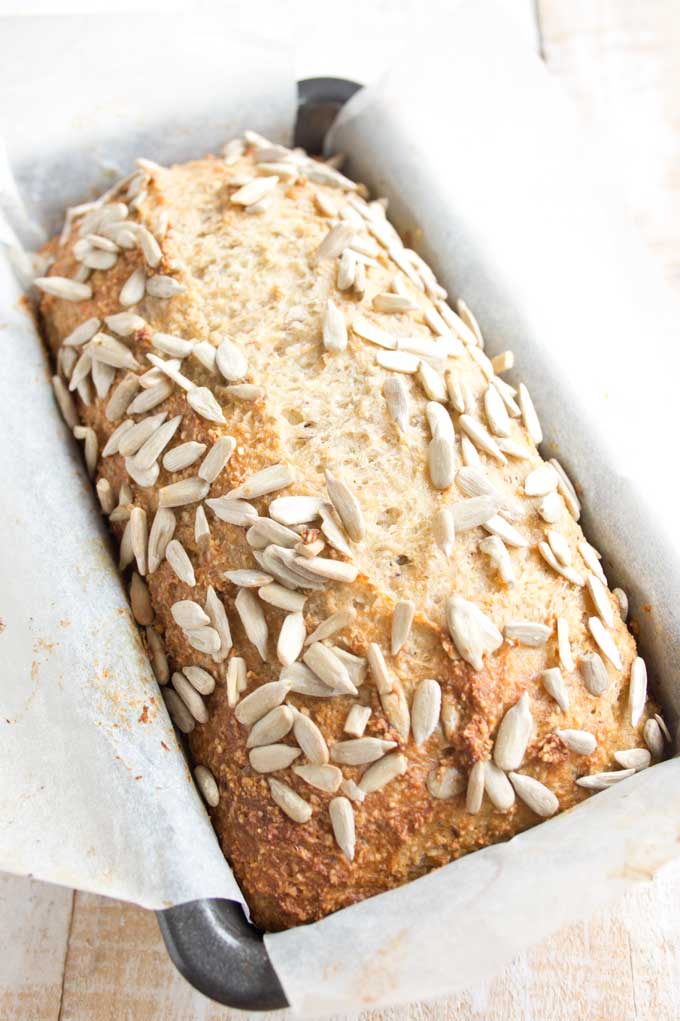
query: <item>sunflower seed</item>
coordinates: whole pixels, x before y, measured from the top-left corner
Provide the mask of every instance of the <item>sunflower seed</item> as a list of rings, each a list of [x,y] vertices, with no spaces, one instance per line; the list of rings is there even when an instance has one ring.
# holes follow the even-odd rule
[[[343,250],[348,246],[354,235],[354,229],[351,225],[344,223],[339,223],[330,230],[313,255],[311,260],[313,263],[326,259],[333,259],[342,254]]]
[[[627,620],[629,609],[629,603],[628,598],[624,590],[620,588],[613,588],[612,593],[616,600],[618,605],[620,615],[623,621]]]
[[[106,316],[104,321],[109,328],[118,335],[126,337],[138,332],[144,328],[146,324],[144,319],[140,316],[134,313],[128,312],[122,312]]]
[[[293,549],[299,540],[299,535],[285,526],[267,518],[257,517],[246,534],[247,544],[256,549],[265,549],[271,545]]]
[[[100,478],[96,485],[96,491],[103,513],[109,516],[116,507],[115,497],[109,481],[104,478]]]
[[[194,587],[196,583],[195,575],[191,561],[182,544],[177,540],[173,539],[168,544],[165,551],[165,556],[172,569],[178,578],[190,587]]]
[[[637,771],[633,768],[628,768],[617,771],[609,772],[602,772],[588,775],[577,779],[576,784],[581,787],[590,790],[600,791],[606,789],[623,780],[633,775]]]
[[[288,666],[298,658],[302,649],[306,633],[303,615],[299,612],[289,614],[285,617],[281,627],[277,644],[277,657],[282,666]]]
[[[246,358],[240,349],[230,340],[224,339],[217,350],[216,355],[216,365],[223,377],[230,382],[235,382],[244,378],[247,374],[248,368]]]
[[[483,668],[483,654],[494,652],[503,643],[503,636],[490,619],[473,603],[460,596],[456,595],[449,598],[446,605],[446,615],[448,628],[456,648],[461,657],[478,672]]]
[[[392,618],[391,639],[391,649],[392,655],[396,655],[408,639],[411,629],[415,613],[415,604],[409,600],[400,600],[395,605]]]
[[[464,532],[486,523],[496,515],[503,505],[502,498],[496,493],[465,499],[455,504],[451,508],[456,533]]]
[[[453,767],[448,767],[441,770],[431,770],[427,777],[426,784],[429,794],[434,798],[440,800],[446,800],[450,799],[464,791],[466,786],[465,779],[461,772],[457,769]]]
[[[605,588],[596,576],[589,573],[586,577],[586,584],[591,598],[595,608],[604,625],[610,628],[614,626],[614,617],[612,608]]]
[[[76,426],[73,431],[76,439],[84,440],[84,455],[86,467],[90,478],[93,478],[96,470],[98,455],[98,442],[96,432],[90,427]]]
[[[307,649],[302,658],[306,666],[324,683],[330,687],[341,690],[345,693],[357,695],[357,690],[351,679],[346,666],[333,651],[319,642],[314,642]]]
[[[234,438],[230,436],[223,436],[216,440],[200,466],[198,472],[198,476],[209,483],[214,482],[217,478],[230,458],[236,447],[236,442]]]
[[[165,469],[171,472],[175,472],[180,471],[194,463],[202,454],[206,448],[206,444],[193,441],[188,441],[177,446],[166,452],[162,462]]]
[[[328,646],[335,654],[345,666],[353,683],[358,687],[364,683],[368,666],[367,660],[352,654],[338,646]]]
[[[484,789],[494,807],[499,811],[506,812],[512,807],[515,801],[515,793],[512,785],[503,771],[490,760],[485,760],[484,765]]]
[[[171,613],[175,621],[183,630],[199,628],[205,626],[210,625],[210,619],[198,603],[191,600],[181,600],[174,603],[171,607]]]
[[[80,389],[80,384],[84,382],[91,371],[92,365],[92,358],[89,350],[83,350],[72,370],[69,383],[69,390],[72,392],[76,390],[82,396]]]
[[[338,767],[331,765],[323,764],[321,765],[294,765],[291,770],[303,780],[311,786],[327,793],[335,793],[340,786],[343,780],[343,776],[341,771]]]
[[[172,383],[168,380],[161,380],[156,384],[145,390],[134,399],[128,407],[127,411],[128,415],[145,414],[160,404],[170,396],[172,392]]]
[[[456,474],[456,485],[465,496],[472,497],[486,495],[493,496],[502,501],[501,512],[508,520],[519,521],[525,516],[524,510],[519,502],[499,492],[493,484],[489,481],[481,467],[472,467],[466,466],[458,470]]]
[[[569,705],[569,698],[568,691],[559,668],[554,667],[543,671],[541,675],[543,685],[548,693],[552,696],[559,706],[562,711],[567,712]]]
[[[653,758],[658,759],[663,758],[664,750],[664,736],[657,720],[653,718],[649,718],[645,723],[643,729],[643,739],[649,750]]]
[[[565,618],[557,618],[556,624],[559,660],[562,668],[568,672],[573,672],[575,666],[572,654],[569,640],[568,623]]]
[[[156,275],[148,278],[146,285],[146,291],[149,296],[161,299],[167,299],[173,297],[186,291],[186,286],[170,276],[164,275]]]
[[[545,522],[550,524],[555,523],[561,519],[564,509],[564,502],[561,496],[556,492],[552,492],[541,499],[537,506],[538,513]]]
[[[504,635],[507,640],[513,640],[522,645],[536,648],[545,644],[552,632],[552,628],[542,624],[528,621],[517,621],[506,624],[504,628]]]
[[[205,498],[209,490],[209,484],[202,479],[195,477],[189,477],[161,488],[158,493],[158,508],[168,508],[185,506],[199,501]]]
[[[148,626],[153,622],[154,616],[149,590],[147,585],[137,572],[133,572],[130,588],[130,601],[133,614],[136,622],[142,626]]]
[[[182,416],[178,415],[158,427],[144,443],[134,456],[134,463],[137,468],[143,471],[151,468],[163,451],[174,435],[182,421]]]
[[[506,712],[498,729],[493,750],[493,758],[498,767],[506,771],[517,769],[522,764],[532,729],[533,723],[528,692],[525,691],[517,703]]]
[[[470,772],[467,785],[466,798],[466,811],[470,814],[477,814],[481,808],[485,787],[485,762],[482,760],[475,762]]]
[[[152,574],[157,570],[164,556],[168,544],[172,538],[176,525],[176,520],[172,511],[165,508],[159,508],[155,515],[149,534],[148,551],[148,573]]]
[[[358,315],[352,322],[352,329],[355,334],[365,340],[387,350],[393,350],[397,347],[395,338],[372,322]]]
[[[366,654],[369,668],[373,677],[376,688],[380,694],[388,694],[394,687],[395,683],[395,679],[388,669],[382,651],[377,643],[369,643]]]
[[[343,694],[341,690],[332,688],[323,683],[311,670],[302,663],[296,662],[282,669],[279,679],[289,682],[292,692],[311,697],[328,698]]]
[[[334,581],[350,583],[356,580],[358,573],[358,568],[353,565],[341,561],[318,557],[307,558],[296,556],[292,560],[296,566],[316,576]]]
[[[235,710],[236,719],[245,726],[251,727],[264,716],[283,702],[291,688],[291,684],[287,681],[277,681],[263,684],[241,700]]]
[[[197,786],[205,802],[211,807],[216,807],[219,803],[220,798],[219,789],[212,772],[205,766],[199,765],[194,768],[194,778]]]
[[[239,700],[241,691],[244,691],[247,685],[247,677],[245,661],[239,657],[233,657],[228,661],[226,678],[227,702],[230,708],[235,707]]]
[[[173,357],[183,359],[191,353],[195,342],[162,332],[154,332],[151,337],[151,343],[153,347],[160,351]]]
[[[527,476],[524,483],[524,491],[527,496],[544,496],[556,489],[558,480],[557,475],[553,467],[548,463],[544,463],[530,472]]]
[[[391,314],[397,314],[417,310],[417,306],[408,295],[397,294],[390,292],[383,292],[374,295],[372,305],[375,310],[379,312]]]
[[[88,344],[88,351],[92,357],[115,368],[123,368],[132,369],[139,368],[139,364],[128,347],[120,341],[110,335],[98,332]]]
[[[239,587],[246,588],[258,588],[269,584],[272,580],[270,576],[262,572],[251,569],[241,569],[237,570],[224,572],[224,578],[228,580],[233,584]]]
[[[448,488],[452,483],[456,472],[457,460],[454,441],[448,436],[437,433],[430,442],[428,448],[428,470],[432,484],[437,490],[442,491]]]
[[[210,390],[206,387],[193,387],[187,394],[187,401],[191,408],[201,417],[209,421],[221,424],[225,423],[225,419],[221,408],[218,402]]]
[[[503,583],[510,586],[514,584],[515,578],[512,562],[508,551],[502,540],[497,535],[492,535],[479,542],[478,549],[489,557]]]
[[[346,248],[342,253],[338,266],[336,282],[337,289],[341,291],[345,291],[351,288],[354,282],[357,264],[356,255],[350,248]]]
[[[332,300],[328,298],[322,325],[322,337],[325,350],[337,352],[346,350],[348,341],[347,328],[343,314]]]
[[[607,688],[609,684],[609,678],[606,666],[600,656],[596,653],[587,653],[581,657],[579,666],[585,687],[592,695],[597,696],[601,695]]]
[[[288,786],[270,777],[268,781],[272,798],[279,808],[292,820],[299,823],[306,823],[312,815],[312,807]]]
[[[108,421],[113,422],[120,418],[126,411],[139,387],[139,379],[134,373],[127,373],[114,390],[108,402],[105,414]]]
[[[271,175],[253,179],[230,195],[230,200],[232,204],[248,207],[256,204],[269,195],[274,192],[279,181],[278,175]]]
[[[192,716],[198,723],[207,723],[209,716],[203,698],[189,682],[183,673],[178,672],[172,673],[171,682],[173,687]]]
[[[498,446],[496,442],[486,429],[478,420],[467,414],[462,414],[459,419],[459,423],[461,427],[476,447],[488,454],[502,464],[507,464],[507,459]]]
[[[506,350],[492,358],[492,365],[495,373],[500,374],[513,368],[515,362],[514,353],[510,350]]]
[[[508,438],[499,437],[497,441],[500,450],[509,457],[519,460],[529,460],[532,455],[530,451],[525,447]]]
[[[581,730],[568,729],[560,730],[559,729],[554,732],[567,746],[569,750],[579,755],[591,755],[597,746],[597,741],[594,735],[589,732]]]
[[[62,346],[67,347],[77,347],[81,346],[92,338],[98,331],[101,324],[100,319],[94,317],[86,320],[73,330],[70,334],[66,336],[62,342]]]
[[[452,556],[455,544],[455,526],[453,514],[448,508],[443,508],[435,514],[432,523],[432,530],[435,541],[447,558]]]
[[[257,563],[279,583],[285,587],[295,589],[301,587],[319,590],[324,587],[322,582],[313,583],[300,574],[293,572],[284,561],[282,554],[291,551],[277,545],[269,545],[263,550],[253,549],[253,556]]]
[[[655,714],[654,718],[658,724],[664,738],[667,742],[672,743],[672,738],[670,732],[664,720],[659,714]]]
[[[319,514],[319,507],[322,502],[321,498],[313,496],[276,497],[270,504],[268,510],[270,517],[285,526],[309,523],[317,518]]]
[[[141,576],[146,574],[146,566],[147,543],[148,539],[147,530],[147,515],[145,510],[139,507],[133,507],[130,516],[130,537],[133,554],[136,560],[138,570]]]
[[[628,707],[630,711],[630,722],[632,727],[637,727],[647,698],[647,668],[645,662],[637,655],[630,669],[630,686],[628,692]]]
[[[198,666],[192,665],[184,667],[182,671],[195,689],[202,694],[211,694],[215,689],[215,680],[209,672]]]
[[[560,533],[554,530],[549,530],[547,534],[550,546],[553,552],[562,565],[567,566],[571,563],[572,555],[566,538]]]
[[[584,561],[592,572],[600,581],[606,587],[608,583],[600,562],[600,555],[589,543],[583,541],[578,544],[579,551]]]
[[[146,283],[146,279],[144,269],[140,267],[133,271],[129,278],[125,282],[119,294],[119,301],[122,306],[129,307],[135,305],[143,299],[145,293]]]
[[[535,778],[515,772],[509,772],[509,778],[518,796],[531,811],[542,818],[547,818],[555,814],[559,808],[559,802],[556,796],[550,789]]]
[[[490,385],[487,388],[484,395],[484,406],[487,419],[491,432],[497,436],[502,437],[509,437],[511,431],[510,420],[505,405],[496,388]]]
[[[163,359],[152,353],[147,353],[147,360],[157,369],[158,373],[167,377],[187,392],[187,401],[193,406],[188,395],[195,390],[210,392],[205,388],[196,387],[193,382],[177,369],[181,363],[178,359]],[[152,385],[159,381],[160,376],[150,370],[146,375],[139,379],[143,386]],[[207,397],[205,401],[209,404]]]
[[[401,682],[395,676],[391,692],[380,692],[380,700],[384,715],[389,723],[397,732],[404,743],[408,740],[411,723],[409,708]]]
[[[163,689],[163,698],[165,702],[168,713],[173,723],[181,733],[187,734],[192,732],[195,726],[195,719],[189,711],[180,697],[173,689]]]
[[[257,591],[260,599],[278,608],[292,612],[299,612],[303,609],[305,602],[305,596],[296,592],[292,592],[282,586],[273,582],[265,585]]]
[[[319,510],[319,514],[321,518],[321,530],[330,546],[346,556],[351,557],[352,552],[344,533],[337,520],[333,506],[329,503],[321,503]]]
[[[293,728],[294,737],[309,762],[313,765],[320,765],[328,763],[329,753],[326,742],[318,726],[307,716],[296,710]]]
[[[421,360],[418,370],[418,376],[419,380],[428,400],[446,403],[448,395],[444,378],[426,361]]]
[[[78,302],[90,299],[92,295],[92,288],[84,283],[80,283],[65,277],[55,276],[35,277],[32,284],[45,293],[66,301]]]
[[[253,748],[249,754],[250,766],[258,773],[268,773],[288,768],[301,754],[300,749],[284,744],[274,744]]]
[[[537,446],[543,441],[543,434],[538,416],[528,390],[524,384],[520,382],[518,393],[519,404],[521,410],[523,423],[530,437]]]
[[[397,747],[396,742],[370,737],[362,737],[357,739],[337,742],[332,745],[330,751],[330,756],[333,761],[350,766],[372,763],[378,760],[388,752]]]
[[[360,505],[356,497],[342,480],[335,477],[330,471],[326,470],[325,475],[327,489],[331,501],[350,539],[356,542],[361,541],[365,534],[365,523]]]
[[[624,769],[632,769],[636,772],[646,768],[651,764],[651,754],[648,749],[640,748],[633,748],[614,752],[614,757],[617,763]]]
[[[409,374],[416,374],[420,361],[419,356],[402,351],[386,351],[379,351],[376,356],[376,363],[383,368],[391,371]]]
[[[548,543],[544,542],[539,542],[538,549],[540,554],[553,570],[573,583],[581,587],[585,586],[585,579],[571,566],[566,567],[558,561]]]
[[[147,265],[152,268],[157,268],[162,259],[162,252],[160,246],[155,238],[148,229],[141,224],[135,224],[133,232]]]
[[[137,466],[133,458],[127,457],[124,462],[125,468],[130,478],[141,488],[150,488],[155,486],[157,481],[160,469],[157,463],[153,463],[151,467],[147,469],[142,469]]]
[[[146,627],[146,633],[147,641],[150,654],[152,668],[157,681],[161,685],[167,684],[170,675],[167,658],[162,641],[157,631],[150,627]]]
[[[346,718],[345,723],[343,728],[344,732],[357,739],[363,736],[368,720],[371,715],[371,707],[358,704],[354,704],[351,708]]]
[[[252,748],[274,744],[291,732],[295,719],[293,709],[285,705],[279,705],[267,713],[254,723],[247,740],[246,747]]]
[[[588,620],[588,627],[593,639],[607,658],[617,670],[623,670],[623,665],[617,648],[613,638],[605,628],[600,619],[596,617],[590,617]]]
[[[256,648],[262,660],[267,661],[267,651],[268,628],[261,604],[252,591],[248,589],[240,589],[235,600],[235,606],[238,613],[248,639]]]
[[[134,561],[134,555],[132,551],[130,523],[128,519],[120,541],[119,558],[119,570],[123,571]]]
[[[329,804],[329,813],[334,836],[339,848],[350,862],[354,860],[355,852],[355,831],[354,814],[351,803],[346,797],[334,797]]]
[[[408,765],[406,757],[401,752],[392,752],[372,764],[363,774],[359,783],[359,787],[366,795],[381,789],[389,783],[406,772]]]
[[[414,694],[411,717],[413,736],[416,746],[420,747],[433,733],[439,721],[441,706],[441,689],[439,683],[432,679],[425,679],[418,684]]]
[[[562,466],[556,458],[550,458],[549,462],[558,474],[558,490],[562,496],[566,504],[569,511],[576,520],[579,520],[581,508],[579,500],[573,485]]]
[[[292,467],[286,464],[275,464],[257,472],[228,494],[231,499],[254,499],[285,488],[295,480],[295,475]]]
[[[229,496],[224,496],[205,500],[206,504],[220,520],[238,526],[247,527],[257,520],[257,512],[252,505],[243,500],[233,499]],[[206,488],[209,483],[205,482]]]
[[[70,380],[75,365],[78,360],[78,353],[75,348],[64,348],[62,345],[57,355],[57,369],[59,374],[67,380]]]
[[[148,416],[133,424],[125,430],[121,425],[112,435],[103,452],[104,457],[110,444],[115,449],[110,452],[117,451],[125,457],[130,457],[136,454],[144,444],[165,421],[167,417],[167,413],[160,413],[152,416]],[[117,444],[112,442],[114,434],[118,434]]]

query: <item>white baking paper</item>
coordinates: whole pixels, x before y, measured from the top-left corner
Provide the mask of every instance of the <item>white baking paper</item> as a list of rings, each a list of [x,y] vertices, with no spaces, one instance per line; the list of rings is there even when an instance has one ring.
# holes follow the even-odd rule
[[[455,39],[413,38],[396,71],[350,104],[332,142],[349,153],[351,169],[390,197],[394,214],[455,296],[463,295],[481,319],[491,351],[512,347],[542,414],[547,440],[586,491],[586,527],[603,550],[611,577],[629,590],[642,632],[642,643],[675,723],[678,551],[664,506],[672,495],[672,479],[660,456],[672,422],[661,406],[677,375],[677,359],[652,311],[667,307],[629,239],[615,239],[602,215],[570,117],[539,63],[492,4],[480,0],[461,6]],[[176,747],[140,652],[91,493],[52,406],[38,341],[13,292],[2,289],[10,373],[0,376],[0,415],[11,442],[1,445],[4,517],[0,529],[4,607],[2,711],[0,765],[4,781],[0,809],[11,824],[0,831],[0,866],[154,906],[204,896],[236,896]],[[309,926],[265,938],[277,972],[295,1012],[317,1018],[330,1012],[445,995],[497,970],[522,948],[654,873],[680,851],[679,762],[671,760],[502,845],[486,849],[408,885]],[[128,117],[116,122],[117,77],[105,74],[90,83],[122,138],[99,130],[93,93],[60,81],[70,119],[47,131],[52,174],[44,174],[38,135],[32,151],[30,124],[9,147],[12,166],[32,194],[37,183],[46,190],[30,212],[49,228],[59,206],[82,196],[67,179],[58,188],[52,178],[70,167],[88,187],[88,155],[126,168],[136,111],[143,117],[147,156],[162,161],[218,147],[224,138],[192,134],[206,86],[186,105],[181,87],[173,95],[177,149],[166,150],[168,113],[153,88],[128,98]],[[214,86],[226,117],[242,112],[246,96],[224,87],[220,65],[189,45],[187,60],[172,63],[190,74],[212,65]],[[278,126],[265,118],[273,98],[262,86],[248,123],[273,136]],[[31,89],[18,113],[39,114],[40,89]],[[72,126],[82,123],[95,137],[81,148]],[[35,30],[6,48],[15,52],[35,39]],[[18,73],[22,58],[4,52],[5,34],[0,47]],[[138,722],[147,704],[150,723]]]
[[[0,241],[0,280],[2,367],[0,374],[0,614],[3,624],[0,636],[0,868],[133,901],[154,909],[206,896],[242,899],[193,784],[133,623],[92,487],[81,467],[82,458],[59,415],[51,391],[47,360],[10,268],[8,243],[37,243],[61,225],[65,206],[101,192],[130,168],[139,154],[167,163],[214,151],[248,126],[287,142],[294,114],[297,93],[288,53],[263,41],[238,39],[231,16],[133,15],[119,17],[3,19],[0,25],[0,62],[3,96],[13,99],[0,105]]]

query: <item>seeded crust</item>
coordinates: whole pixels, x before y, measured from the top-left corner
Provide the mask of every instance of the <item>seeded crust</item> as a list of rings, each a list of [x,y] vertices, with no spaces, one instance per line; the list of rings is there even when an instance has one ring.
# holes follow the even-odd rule
[[[544,647],[533,650],[508,641],[475,672],[455,652],[443,619],[446,599],[455,592],[475,602],[499,628],[513,619],[553,624],[558,616],[567,619],[574,658],[595,650],[586,621],[596,613],[586,592],[553,573],[536,551],[549,529],[536,512],[537,499],[523,496],[522,480],[541,460],[519,419],[513,419],[512,438],[530,448],[530,459],[501,466],[480,455],[490,480],[523,502],[528,514],[517,526],[530,542],[527,550],[510,550],[517,579],[513,587],[503,587],[478,545],[486,533],[479,527],[460,535],[448,560],[432,539],[431,522],[437,510],[462,498],[455,484],[443,494],[428,481],[426,398],[414,377],[404,377],[411,399],[410,428],[402,436],[387,414],[381,386],[391,374],[376,365],[376,348],[351,333],[345,352],[324,352],[321,321],[330,296],[349,322],[360,313],[394,334],[434,338],[422,315],[430,300],[407,284],[421,312],[386,315],[371,310],[372,295],[387,290],[397,268],[382,248],[362,301],[335,288],[336,260],[315,263],[312,256],[330,226],[313,202],[316,191],[339,203],[339,191],[305,181],[279,188],[269,209],[252,216],[228,202],[238,178],[254,172],[250,154],[229,167],[216,157],[154,172],[140,216],[148,224],[161,209],[168,213],[169,229],[162,242],[163,262],[156,272],[175,275],[188,291],[167,301],[147,297],[134,309],[150,324],[129,345],[144,365],[152,330],[219,343],[225,336],[235,340],[248,357],[248,380],[265,388],[265,398],[241,404],[216,391],[227,425],[212,425],[192,412],[179,390],[153,411],[184,415],[171,446],[193,439],[209,444],[225,433],[237,439],[236,451],[210,491],[210,498],[224,494],[260,468],[283,460],[295,466],[297,480],[284,494],[325,494],[323,470],[330,467],[351,485],[366,515],[367,537],[353,549],[358,581],[309,594],[303,613],[308,634],[333,611],[353,606],[357,618],[333,641],[360,656],[372,640],[379,643],[410,700],[416,683],[431,676],[440,682],[451,726],[437,729],[420,749],[402,741],[385,719],[369,673],[358,700],[373,707],[366,734],[398,741],[408,760],[408,772],[354,806],[357,838],[356,859],[347,862],[332,836],[327,795],[315,790],[287,769],[276,774],[313,806],[309,823],[293,823],[271,799],[266,778],[251,770],[245,745],[247,733],[226,703],[226,667],[191,649],[169,613],[177,599],[203,599],[212,584],[227,608],[236,653],[247,661],[248,691],[279,676],[275,647],[284,612],[264,605],[269,631],[267,664],[246,638],[233,603],[237,589],[222,576],[226,570],[255,566],[242,529],[219,521],[208,511],[212,541],[202,554],[194,542],[195,505],[177,510],[177,537],[190,555],[198,583],[193,590],[178,580],[166,561],[148,579],[155,614],[173,669],[197,663],[217,678],[216,690],[205,699],[211,718],[188,736],[191,758],[213,771],[221,799],[209,814],[258,926],[270,931],[314,921],[340,908],[413,879],[468,852],[508,838],[539,821],[519,799],[506,814],[493,808],[487,797],[477,815],[465,812],[465,795],[435,801],[426,788],[427,773],[444,764],[458,767],[466,777],[473,763],[490,755],[500,718],[528,689],[535,726],[521,771],[539,779],[555,793],[563,811],[589,795],[574,782],[584,774],[615,768],[614,751],[642,745],[642,726],[655,707],[648,705],[637,728],[630,727],[627,708],[629,674],[636,647],[612,596],[616,624],[611,630],[624,664],[621,672],[608,665],[609,687],[599,698],[587,693],[578,670],[564,674],[571,705],[565,713],[541,687],[540,671],[559,664],[555,631]],[[113,270],[92,273],[93,299],[75,304],[44,295],[39,310],[51,350],[84,319],[120,312],[120,287],[143,258],[137,250],[123,252]],[[198,464],[173,474],[162,468],[155,488],[143,490],[128,479],[121,455],[98,459],[97,478],[107,478],[116,493],[125,481],[152,522],[159,487],[195,474]],[[354,697],[319,699],[290,695],[288,701],[314,718],[329,744],[342,738],[343,725]],[[389,656],[392,610],[398,599],[413,599],[417,612],[410,638],[396,657]],[[103,416],[108,399],[77,407],[82,422],[96,429],[100,452],[115,426]],[[589,729],[599,742],[592,756],[577,756],[553,732],[558,728]],[[71,251],[78,229],[62,249],[53,241],[43,251],[57,258],[50,273],[71,277],[78,267]],[[588,571],[577,552],[581,529],[566,509],[556,526],[568,540],[578,571]],[[478,397],[487,385],[479,366],[465,353],[455,367]],[[215,380],[190,357],[181,369],[196,382],[214,387]],[[343,767],[344,776],[359,780],[363,767]],[[265,516],[270,497],[253,502]],[[124,525],[111,526],[119,542]]]

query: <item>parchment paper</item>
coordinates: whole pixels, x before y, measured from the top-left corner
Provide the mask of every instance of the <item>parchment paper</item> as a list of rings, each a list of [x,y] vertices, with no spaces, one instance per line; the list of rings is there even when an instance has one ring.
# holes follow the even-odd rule
[[[453,295],[462,295],[479,315],[491,351],[512,347],[542,415],[547,440],[586,491],[586,525],[605,553],[611,577],[628,589],[642,627],[643,644],[674,721],[679,551],[671,530],[673,480],[660,457],[673,422],[663,400],[677,378],[677,357],[651,312],[668,306],[628,239],[610,233],[568,114],[545,74],[495,6],[480,1],[462,6],[455,40],[413,39],[396,72],[349,105],[332,141],[351,155],[351,169],[389,197],[399,226],[418,231],[414,244],[432,261]],[[53,410],[38,342],[8,283],[3,289],[4,344],[11,371],[0,376],[0,414],[11,441],[1,445],[4,517],[0,534],[4,610],[2,707],[0,769],[4,780],[0,809],[10,825],[0,830],[0,866],[155,906],[199,896],[237,896],[179,755],[133,631],[90,491]],[[649,876],[680,851],[679,762],[671,760],[506,843],[480,852],[409,885],[306,927],[265,938],[286,994],[298,1013],[318,1017],[327,1012],[444,995],[496,970],[523,947]],[[129,99],[127,120],[115,121],[117,77],[98,75],[87,93],[70,77],[67,120],[48,132],[52,173],[43,174],[39,131],[32,150],[30,123],[8,147],[23,187],[45,186],[31,212],[48,225],[57,207],[81,196],[69,180],[53,184],[69,150],[75,121],[97,134],[91,113],[99,103],[121,130],[101,132],[82,163],[101,153],[126,168],[128,134],[137,130]],[[178,126],[201,124],[201,109],[242,113],[248,95],[223,86],[233,60],[211,61],[189,45],[188,58],[175,60],[188,74],[212,66],[215,92],[193,92],[198,111],[176,90],[173,110]],[[164,109],[146,105],[146,96],[134,109],[143,112],[147,155],[160,161],[217,148],[231,132],[194,138],[191,130],[168,156]],[[281,125],[270,112],[279,109],[258,80],[256,111],[243,121],[272,136]],[[10,50],[33,44],[36,32],[13,34]],[[43,117],[30,95],[19,109]]]

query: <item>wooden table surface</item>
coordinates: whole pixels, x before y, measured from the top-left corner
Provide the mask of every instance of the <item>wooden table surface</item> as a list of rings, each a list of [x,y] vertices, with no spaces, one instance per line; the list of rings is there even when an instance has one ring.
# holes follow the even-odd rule
[[[576,102],[591,139],[605,142],[616,157],[616,166],[629,208],[645,242],[667,278],[680,293],[680,8],[677,0],[538,0],[539,29],[544,58]],[[0,875],[0,1019],[27,1021],[148,1021],[226,1021],[246,1016],[217,1006],[191,989],[175,971],[166,955],[153,915],[137,907],[24,879]],[[678,1021],[680,1013],[680,867],[668,866],[652,884],[643,884],[613,908],[583,924],[564,931],[520,956],[497,978],[451,999],[391,1010],[362,1012],[361,1021]]]

